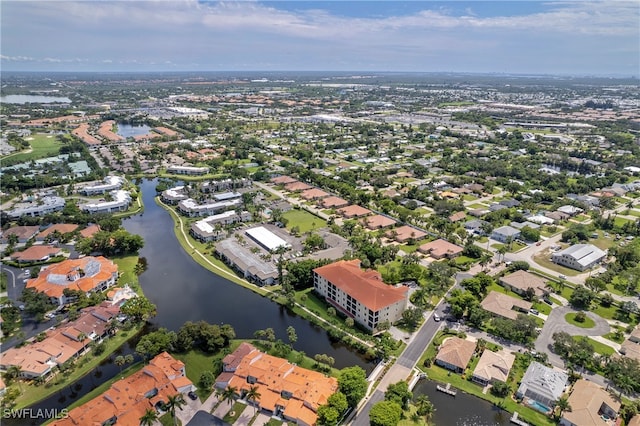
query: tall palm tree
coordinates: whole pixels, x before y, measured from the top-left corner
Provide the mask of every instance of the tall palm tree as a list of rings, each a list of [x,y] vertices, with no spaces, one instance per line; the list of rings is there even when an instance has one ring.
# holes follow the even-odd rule
[[[415,404],[417,408],[417,414],[424,416],[428,421],[431,417],[435,409],[433,405],[429,399],[427,395],[419,395],[416,399]]]
[[[257,410],[258,402],[259,398],[260,400],[261,395],[258,391],[258,387],[256,386],[251,386],[247,392],[245,396],[246,400],[249,401],[253,401],[254,405],[254,416]]]
[[[174,426],[177,425],[177,421],[175,413],[176,409],[182,410],[182,407],[187,404],[182,394],[178,392],[178,394],[172,396],[168,396],[168,400],[166,404],[165,403],[166,410],[170,412],[171,416],[173,419]]]
[[[236,388],[232,386],[226,386],[228,387],[224,389],[221,394],[221,398],[223,402],[228,402],[230,406],[235,399],[237,391],[237,388]]]
[[[144,415],[139,419],[140,423],[140,426],[151,426],[157,421],[159,417],[157,412],[153,409],[147,409]]]
[[[567,396],[563,396],[558,400],[556,404],[556,408],[558,409],[558,418],[562,417],[563,412],[572,410],[571,406],[568,401],[568,397]]]

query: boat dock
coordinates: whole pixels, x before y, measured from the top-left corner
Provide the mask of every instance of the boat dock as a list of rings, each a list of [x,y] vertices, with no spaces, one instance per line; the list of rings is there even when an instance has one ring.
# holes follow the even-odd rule
[[[457,390],[451,388],[451,384],[449,383],[447,383],[446,387],[440,386],[441,385],[436,385],[436,388],[437,390],[450,395],[452,396],[456,396],[457,392]]]
[[[530,426],[528,423],[523,421],[518,418],[518,413],[516,412],[515,411],[510,419],[510,422],[519,426]]]

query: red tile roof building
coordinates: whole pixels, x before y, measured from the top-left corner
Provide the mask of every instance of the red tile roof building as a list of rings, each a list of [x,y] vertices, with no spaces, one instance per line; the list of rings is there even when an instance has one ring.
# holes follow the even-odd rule
[[[366,227],[372,230],[380,229],[392,226],[398,223],[394,219],[381,215],[375,215],[362,219]]]
[[[461,247],[442,239],[439,239],[422,245],[417,249],[422,253],[429,254],[432,258],[437,259],[448,258],[450,259],[456,257],[462,253],[464,249]]]
[[[41,232],[36,236],[36,240],[41,241],[45,240],[47,236],[51,235],[57,231],[57,232],[62,235],[73,232],[80,226],[76,224],[54,224]]]
[[[373,270],[362,270],[359,259],[348,261],[339,261],[314,269],[314,290],[322,296],[331,304],[372,332],[376,332],[379,325],[384,322],[394,323],[400,319],[407,306],[408,298],[408,287],[395,287],[384,283],[379,273]]]
[[[34,245],[21,252],[16,252],[11,255],[11,259],[20,263],[26,263],[43,261],[47,261],[50,257],[54,257],[61,254],[61,249],[59,248],[47,245]]]
[[[79,290],[87,293],[98,291],[103,291],[116,284],[118,276],[118,267],[111,261],[101,256],[97,257],[88,256],[81,259],[70,259],[49,266],[41,272],[37,278],[28,281],[26,287],[46,294],[60,306],[68,302],[63,293],[64,289]]]
[[[337,212],[346,218],[357,218],[366,216],[372,213],[371,211],[365,208],[358,205],[351,205],[346,207],[340,208]]]
[[[406,225],[393,229],[386,234],[391,238],[400,243],[406,242],[412,239],[417,240],[423,239],[427,234],[424,232],[410,226]]]
[[[350,203],[346,200],[335,196],[330,196],[321,200],[319,203],[323,208],[337,208],[345,206],[349,204]]]
[[[159,409],[168,401],[168,397],[191,391],[194,387],[192,383],[186,376],[184,364],[167,353],[163,352],[155,357],[141,370],[112,384],[106,392],[84,404],[70,411],[67,417],[51,424],[56,426],[97,425],[111,424],[126,425],[140,425],[140,419],[148,409]]]
[[[260,397],[256,402],[260,409],[268,410],[290,422],[299,425],[309,426],[316,424],[318,407],[327,403],[328,398],[338,390],[338,384],[336,378],[328,377],[321,373],[305,369],[290,363],[286,360],[263,353],[248,343],[242,343],[233,353],[226,356],[223,360],[223,371],[216,380],[216,388],[224,389],[230,386],[236,388],[241,399],[252,386],[256,386]]]

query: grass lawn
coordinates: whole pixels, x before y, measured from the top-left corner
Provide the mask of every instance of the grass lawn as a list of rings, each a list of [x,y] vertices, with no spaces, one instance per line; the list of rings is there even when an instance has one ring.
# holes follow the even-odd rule
[[[554,298],[550,296],[548,297],[551,302],[555,304],[561,306],[559,305],[563,305],[562,304],[559,300]]]
[[[175,419],[175,424],[173,417],[170,415],[172,414],[168,412],[160,417],[159,416],[159,421],[162,426],[169,426],[182,425],[181,421],[179,419]]]
[[[586,339],[594,348],[594,352],[604,355],[613,355],[615,352],[614,348],[611,347],[600,342],[594,340],[588,337],[582,336],[573,336],[574,341],[578,341]]]
[[[401,250],[406,253],[414,253],[418,249],[420,245],[419,244],[407,245],[403,244],[398,246],[399,250]]]
[[[484,204],[478,203],[474,203],[476,204],[472,204],[468,206],[467,207],[467,208],[472,209],[484,209],[488,208],[488,206]]]
[[[606,250],[610,248],[614,244],[614,240],[612,238],[608,238],[601,236],[599,238],[595,239],[591,239],[589,242],[602,250]]]
[[[232,424],[239,418],[242,413],[247,407],[248,406],[244,404],[239,402],[235,402],[231,408],[231,410],[224,416],[223,421],[227,423]]]
[[[40,134],[34,134],[29,137],[34,139],[28,141],[31,146],[31,152],[19,152],[2,157],[4,161],[10,159],[12,163],[26,162],[29,161],[48,157],[57,156],[60,148],[63,144],[57,140],[54,135]]]
[[[547,249],[541,253],[534,255],[535,262],[544,267],[557,272],[562,275],[569,276],[575,276],[581,273],[580,272],[557,264],[553,262],[549,259],[549,255]]]
[[[614,332],[610,332],[612,333],[608,333],[602,336],[603,337],[607,339],[620,344],[625,340],[624,335],[624,334],[619,335],[621,336],[616,336],[616,333]]]
[[[220,360],[224,357],[224,353],[220,351],[214,354],[209,354],[199,350],[192,350],[186,353],[177,353],[172,355],[184,363],[187,376],[197,387],[198,385],[197,393],[201,400],[205,400],[212,393],[212,389],[202,389],[199,385],[200,377],[204,371],[211,371],[215,374],[217,373],[214,369],[214,363],[216,360]],[[240,345],[241,341],[239,340],[232,340],[228,350],[233,351]]]
[[[456,265],[464,265],[473,263],[477,260],[466,256],[462,255],[454,258],[454,261]]]
[[[325,220],[310,213],[304,210],[298,209],[293,209],[283,214],[283,217],[288,220],[287,229],[289,230],[296,225],[299,229],[300,233],[305,233],[309,231],[318,229],[326,226],[326,222]]]
[[[547,304],[543,302],[533,302],[533,308],[539,311],[541,314],[548,315],[551,313],[552,307]]]
[[[501,404],[504,409],[511,413],[515,411],[519,412],[519,418],[533,425],[543,426],[556,424],[543,414],[523,405],[519,404],[514,400],[510,398],[499,398],[494,396],[489,393],[483,395],[481,386],[475,384],[459,375],[452,373],[447,370],[435,365],[429,368],[422,367],[427,374],[429,379],[443,383],[451,383],[451,385],[459,390],[496,404]]]
[[[640,211],[635,209],[631,209],[633,210],[628,210],[628,212],[627,214],[632,216],[639,217],[640,217]]]
[[[633,222],[631,220],[618,216],[617,215],[614,219],[614,226],[617,228],[621,229],[623,228],[625,224]]]
[[[588,317],[585,318],[584,322],[580,322],[575,320],[577,313],[569,313],[565,315],[565,320],[569,323],[575,326],[582,328],[593,328],[595,325],[595,321]]]

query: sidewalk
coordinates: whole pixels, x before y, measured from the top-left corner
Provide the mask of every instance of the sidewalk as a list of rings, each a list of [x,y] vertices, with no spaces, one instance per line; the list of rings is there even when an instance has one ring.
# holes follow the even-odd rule
[[[203,403],[199,399],[194,401],[189,398],[185,396],[185,401],[188,403],[180,410],[176,410],[176,417],[185,425],[190,421],[197,412],[201,410],[203,411],[210,412],[218,401],[217,395],[214,391]],[[228,404],[222,404],[225,405],[228,407]]]

